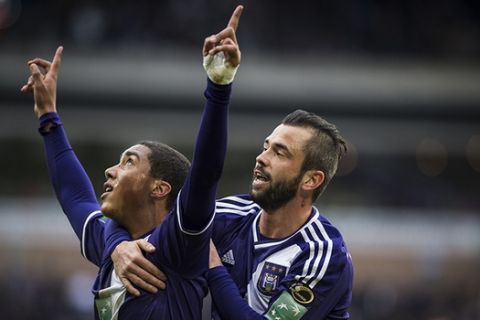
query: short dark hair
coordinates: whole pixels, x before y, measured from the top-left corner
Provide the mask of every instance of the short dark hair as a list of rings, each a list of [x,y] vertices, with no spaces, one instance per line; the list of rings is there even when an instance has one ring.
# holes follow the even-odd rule
[[[150,175],[156,179],[161,179],[169,183],[172,188],[166,203],[168,210],[170,210],[188,174],[190,166],[190,162],[183,154],[166,144],[154,141],[148,141],[144,140],[137,143],[147,147],[151,150],[149,157],[150,167]]]
[[[287,115],[282,121],[282,124],[285,125],[310,129],[313,131],[313,135],[304,147],[305,157],[301,170],[301,175],[309,170],[320,170],[324,172],[325,178],[321,186],[314,191],[312,198],[313,203],[325,189],[337,170],[339,160],[347,151],[346,143],[335,126],[316,114],[299,109]]]

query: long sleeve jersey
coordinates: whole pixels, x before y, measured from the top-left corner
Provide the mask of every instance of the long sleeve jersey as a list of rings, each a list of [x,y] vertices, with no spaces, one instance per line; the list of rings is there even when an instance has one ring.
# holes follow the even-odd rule
[[[213,232],[212,236],[224,266],[213,268],[208,271],[207,278],[215,309],[213,313],[215,319],[221,318],[231,320],[250,319],[288,320],[301,319],[349,319],[348,308],[351,304],[353,275],[353,267],[350,255],[339,231],[314,207],[307,221],[293,235],[280,239],[265,238],[259,231],[260,206],[253,201],[249,195],[238,195],[221,199],[217,201]]]
[[[167,274],[167,289],[154,294],[143,292],[140,297],[131,296],[121,284],[113,271],[113,266],[110,256],[112,250],[118,243],[113,235],[118,228],[113,222],[102,215],[91,182],[69,143],[59,116],[55,113],[44,114],[40,119],[40,132],[43,136],[48,167],[53,187],[60,204],[81,244],[81,254],[100,268],[92,291],[95,295],[95,319],[201,319],[202,300],[206,293],[206,281],[202,276],[208,268],[209,242],[211,235],[211,226],[215,211],[215,197],[218,181],[222,172],[226,149],[228,105],[230,96],[231,85],[217,85],[209,80],[205,92],[206,102],[196,142],[191,169],[170,213],[162,223],[143,236],[158,249],[146,257]]]

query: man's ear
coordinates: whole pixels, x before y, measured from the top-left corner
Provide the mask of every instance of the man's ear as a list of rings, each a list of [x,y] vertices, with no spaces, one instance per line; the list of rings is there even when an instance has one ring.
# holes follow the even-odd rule
[[[302,187],[301,185],[302,190],[307,191],[312,191],[320,187],[323,183],[325,179],[325,175],[323,171],[319,170],[308,170],[304,175],[302,181]]]
[[[150,195],[155,199],[159,200],[165,198],[170,194],[171,190],[171,185],[167,182],[163,180],[155,180],[154,183],[153,188]]]

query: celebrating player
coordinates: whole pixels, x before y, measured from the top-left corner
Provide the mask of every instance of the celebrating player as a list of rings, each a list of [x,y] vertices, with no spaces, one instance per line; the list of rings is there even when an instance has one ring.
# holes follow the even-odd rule
[[[264,141],[263,150],[256,158],[250,195],[231,196],[217,201],[213,238],[219,254],[212,247],[209,273],[207,277],[213,300],[221,319],[349,319],[348,308],[351,302],[353,269],[350,255],[339,232],[312,204],[324,190],[336,171],[339,159],[345,150],[345,143],[335,126],[316,115],[302,110],[296,110],[285,118]]]
[[[211,224],[215,211],[215,194],[225,158],[228,108],[232,81],[241,58],[235,34],[243,7],[237,6],[225,30],[205,39],[203,50],[204,54],[204,66],[208,74],[207,87],[205,91],[206,103],[197,139],[191,169],[187,159],[177,151],[161,143],[145,141],[134,145],[123,152],[119,163],[105,170],[106,179],[101,205],[97,202],[91,182],[69,144],[56,108],[56,88],[63,48],[58,48],[52,62],[37,58],[28,62],[31,74],[26,85],[20,90],[34,93],[34,110],[40,122],[40,132],[43,137],[50,177],[58,199],[80,241],[83,255],[100,268],[94,286],[96,319],[201,319],[202,300],[206,293],[206,281],[202,276],[208,268],[209,243],[212,229]],[[114,270],[110,255],[114,231],[118,226],[111,220],[105,219],[103,215],[112,219],[126,230],[133,239],[144,238],[159,249],[147,256],[149,261],[163,270],[168,275],[166,289],[137,296],[129,294]]]
[[[314,114],[301,110],[297,110],[286,116],[283,120],[264,141],[263,150],[256,158],[250,195],[231,196],[217,201],[212,239],[218,249],[218,253],[212,247],[210,267],[207,277],[216,311],[214,317],[219,316],[223,319],[349,319],[348,308],[351,302],[353,268],[350,255],[339,231],[312,205],[325,189],[335,173],[340,158],[346,150],[345,142],[334,125]],[[137,278],[137,284],[143,287],[150,281],[138,273],[137,261],[143,261],[136,243],[122,242],[113,252],[112,257],[119,272],[126,277]]]

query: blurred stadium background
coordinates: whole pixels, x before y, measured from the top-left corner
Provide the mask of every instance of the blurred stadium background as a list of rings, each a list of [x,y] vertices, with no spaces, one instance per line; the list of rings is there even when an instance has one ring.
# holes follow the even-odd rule
[[[248,191],[252,165],[266,135],[289,112],[298,107],[317,112],[336,124],[350,143],[350,152],[342,163],[339,173],[316,206],[343,231],[356,266],[352,319],[431,319],[480,319],[480,2],[472,0],[380,1],[246,1],[239,33],[244,62],[235,82],[228,156],[219,196]],[[25,61],[36,56],[51,58],[58,44],[66,46],[59,84],[58,105],[72,143],[99,191],[102,187],[104,169],[115,162],[124,148],[142,139],[157,139],[173,145],[190,156],[203,101],[204,76],[200,54],[203,38],[219,30],[237,2],[204,0],[122,1],[0,0],[0,146],[3,151],[0,160],[0,311],[2,319],[92,319],[90,289],[96,270],[80,257],[79,246],[51,190],[44,163],[42,145],[32,107],[32,97],[18,92],[28,75]]]

